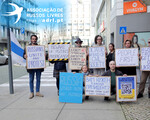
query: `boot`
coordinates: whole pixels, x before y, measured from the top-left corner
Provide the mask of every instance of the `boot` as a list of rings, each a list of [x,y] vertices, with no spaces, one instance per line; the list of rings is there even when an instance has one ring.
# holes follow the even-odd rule
[[[29,97],[29,99],[32,99],[34,97],[34,93],[31,93]]]
[[[38,93],[37,91],[36,96],[43,97],[45,96],[43,95],[39,92]]]
[[[143,94],[139,93],[137,97],[138,98],[142,98],[143,96]]]

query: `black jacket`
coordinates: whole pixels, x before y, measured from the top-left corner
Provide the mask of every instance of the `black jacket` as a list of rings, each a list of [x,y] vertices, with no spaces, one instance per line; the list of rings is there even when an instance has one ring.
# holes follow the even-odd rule
[[[66,63],[69,61],[52,61],[49,63],[54,63],[54,70],[66,70]]]
[[[121,71],[117,70],[115,70],[115,75],[118,76],[123,76],[123,73]],[[111,76],[111,71],[110,70],[106,71],[106,72],[101,75],[103,76]]]
[[[33,69],[27,69],[28,74],[29,73],[33,71]],[[24,55],[26,54],[26,50],[24,48],[24,52],[23,57],[25,60],[26,58],[24,58]],[[37,70],[41,70],[42,73],[44,70],[44,68],[39,69]],[[28,44],[31,45],[31,44],[32,43]],[[38,45],[37,43],[36,45]],[[27,68],[27,67],[26,66],[26,68]],[[34,68],[34,70],[35,70],[35,69]]]
[[[107,57],[106,62],[106,70],[109,70],[110,69],[109,64],[109,62],[113,60],[114,62],[115,60],[115,50],[112,54],[111,52],[107,55],[106,59]]]

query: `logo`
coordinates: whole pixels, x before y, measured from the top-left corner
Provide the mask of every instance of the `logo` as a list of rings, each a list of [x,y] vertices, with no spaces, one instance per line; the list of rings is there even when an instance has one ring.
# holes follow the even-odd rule
[[[23,7],[21,7],[19,8],[16,4],[12,3],[9,3],[9,5],[14,6],[16,10],[12,12],[5,12],[8,14],[2,14],[5,16],[11,16],[18,15],[18,17],[15,23],[13,24],[15,24],[20,20],[21,16],[21,12],[23,11]]]
[[[135,1],[132,5],[133,7],[137,7],[137,3]]]

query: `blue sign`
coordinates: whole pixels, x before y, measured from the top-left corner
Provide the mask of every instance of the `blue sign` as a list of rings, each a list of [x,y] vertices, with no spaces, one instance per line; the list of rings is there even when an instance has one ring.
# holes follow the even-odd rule
[[[127,32],[127,27],[120,27],[120,34],[126,34]]]
[[[59,102],[75,103],[82,103],[83,87],[83,73],[62,73],[64,72],[60,73],[60,81],[59,86],[60,84],[59,95]]]
[[[24,34],[25,32],[25,28],[21,28],[21,34]]]

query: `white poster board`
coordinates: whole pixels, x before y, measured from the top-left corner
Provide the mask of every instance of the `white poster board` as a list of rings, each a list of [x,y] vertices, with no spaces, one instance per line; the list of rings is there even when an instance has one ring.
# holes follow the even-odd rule
[[[70,43],[64,44],[66,43],[60,43],[54,44],[56,43],[52,44],[54,43],[48,45],[48,49],[49,61],[54,61],[52,60],[59,61],[64,61],[68,60],[68,56],[70,55],[68,55],[69,51]]]
[[[141,48],[141,57],[142,55],[141,64],[141,71],[150,71],[150,47],[143,47],[145,48]]]
[[[106,60],[105,47],[89,47],[89,68],[105,68],[106,66]]]
[[[69,68],[72,70],[81,70],[81,67],[84,65],[86,65],[86,48],[72,48],[74,47],[70,48],[69,53]]]
[[[40,46],[36,45],[34,46],[26,46],[27,61],[27,69],[36,69],[45,68],[46,67],[45,56],[45,47],[44,46]]]
[[[116,79],[116,101],[119,102],[125,101],[128,102],[133,101],[137,101],[137,81],[136,76],[131,76],[125,77],[121,76],[117,76]]]
[[[116,66],[119,67],[128,67],[126,66],[130,67],[135,66],[139,66],[138,50],[138,48],[129,48],[127,49],[117,49],[115,50],[115,54]]]
[[[108,96],[112,95],[110,94],[111,88],[111,78],[107,76],[94,77],[94,76],[92,77],[86,76],[85,81],[85,95],[88,96]]]

